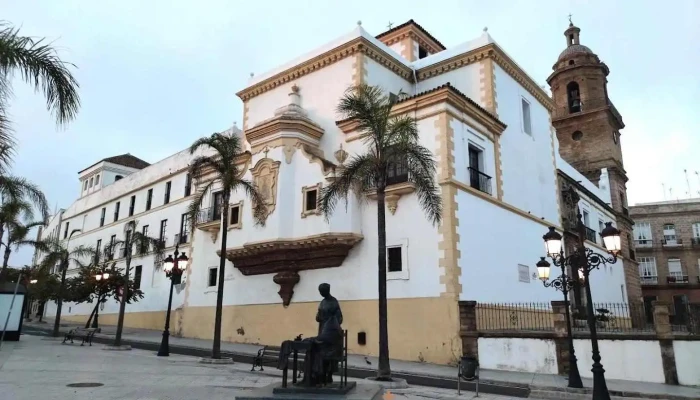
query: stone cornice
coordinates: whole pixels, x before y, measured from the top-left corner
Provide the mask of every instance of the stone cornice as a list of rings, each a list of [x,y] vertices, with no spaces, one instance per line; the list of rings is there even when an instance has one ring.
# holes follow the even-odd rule
[[[382,65],[408,81],[413,82],[413,70],[396,59],[363,37],[360,37],[355,39],[293,67],[274,75],[238,92],[237,96],[245,101],[258,95],[273,89],[278,86],[294,80],[342,60],[359,52],[364,54]]]
[[[296,132],[306,136],[313,141],[319,141],[323,135],[324,131],[321,127],[309,121],[295,118],[287,118],[284,116],[279,116],[247,130],[245,134],[248,141],[252,145],[255,141],[255,146],[259,146],[262,141],[276,133],[282,131]]]
[[[240,167],[239,179],[246,171],[252,159],[252,153],[248,151],[245,151],[234,158],[233,162]],[[196,184],[199,186],[213,178],[214,180],[214,176],[208,176],[216,171],[211,167],[208,166],[203,168],[198,176],[192,177],[197,180]],[[214,159],[218,160],[218,156]]]
[[[437,53],[445,49],[431,38],[411,25],[408,25],[379,39],[388,46],[398,42],[408,37],[416,41],[431,54]]]
[[[509,57],[496,45],[492,43],[464,53],[455,56],[441,62],[424,67],[416,71],[419,82],[464,66],[472,64],[487,58],[491,58],[507,73],[521,85],[543,105],[551,112],[554,108],[554,103],[550,96],[542,89]]]

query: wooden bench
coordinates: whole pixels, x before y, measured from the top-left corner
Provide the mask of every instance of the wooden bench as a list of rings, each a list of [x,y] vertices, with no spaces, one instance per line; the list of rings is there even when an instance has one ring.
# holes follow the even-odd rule
[[[65,334],[62,344],[65,344],[69,339],[71,344],[73,344],[75,339],[82,339],[81,346],[84,346],[85,342],[92,346],[92,341],[97,329],[90,328],[88,329],[78,327],[71,330]]]

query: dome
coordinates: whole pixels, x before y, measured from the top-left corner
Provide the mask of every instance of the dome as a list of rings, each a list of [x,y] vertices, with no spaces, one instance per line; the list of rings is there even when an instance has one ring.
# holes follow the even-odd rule
[[[561,60],[571,55],[582,54],[593,54],[592,50],[586,46],[578,44],[572,44],[562,51],[559,56],[557,60]]]

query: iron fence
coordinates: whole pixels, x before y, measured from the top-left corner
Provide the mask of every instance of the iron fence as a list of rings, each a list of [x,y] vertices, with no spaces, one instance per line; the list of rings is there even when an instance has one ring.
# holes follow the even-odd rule
[[[655,332],[653,320],[653,310],[642,303],[594,303],[593,306],[597,332],[618,333],[634,333]],[[588,331],[587,313],[585,305],[573,308],[573,328],[578,331]]]
[[[693,335],[700,335],[700,304],[683,304],[683,305],[674,305],[674,314],[669,316],[672,331],[682,333],[687,333]]]
[[[554,331],[551,303],[479,303],[476,307],[477,327],[479,331]]]

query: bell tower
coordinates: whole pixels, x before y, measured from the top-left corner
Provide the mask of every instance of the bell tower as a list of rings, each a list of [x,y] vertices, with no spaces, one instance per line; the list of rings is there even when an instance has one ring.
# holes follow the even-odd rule
[[[564,32],[566,47],[560,54],[547,81],[550,86],[555,106],[552,116],[552,123],[558,138],[560,156],[595,184],[600,184],[602,169],[607,169],[612,206],[617,215],[617,227],[621,230],[623,246],[622,255],[625,272],[628,300],[633,301],[641,301],[641,290],[637,264],[634,257],[631,235],[633,222],[629,217],[626,188],[627,177],[623,162],[620,137],[620,132],[625,126],[621,116],[608,96],[607,85],[609,69],[590,48],[581,44],[580,35],[581,30],[570,21],[570,25]]]

